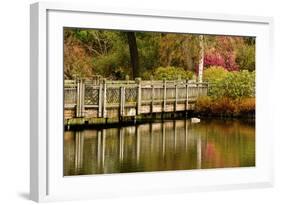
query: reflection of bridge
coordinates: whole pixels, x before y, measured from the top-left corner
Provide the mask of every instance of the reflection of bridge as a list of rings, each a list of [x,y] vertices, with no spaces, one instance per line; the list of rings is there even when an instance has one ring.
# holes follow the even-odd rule
[[[136,117],[142,115],[156,113],[170,113],[191,110],[194,108],[194,102],[197,100],[198,96],[207,95],[208,87],[208,83],[203,83],[189,82],[185,80],[165,81],[141,81],[139,78],[134,81],[110,81],[104,80],[100,82],[88,80],[65,80],[64,89],[64,117],[67,123],[84,123],[84,122],[96,124],[107,122],[118,122],[126,117]]]
[[[114,128],[115,133],[111,131],[114,129],[109,129],[86,131],[77,131],[73,137],[73,142],[74,146],[73,153],[68,153],[72,151],[65,148],[66,156],[72,156],[65,159],[71,166],[65,169],[65,175],[80,174],[108,173],[119,172],[120,167],[125,166],[128,162],[133,163],[128,166],[137,167],[148,166],[155,158],[161,166],[165,163],[170,164],[165,160],[169,159],[171,164],[169,167],[178,168],[175,161],[179,159],[181,154],[185,163],[190,163],[185,169],[200,169],[202,161],[202,153],[201,148],[202,144],[200,135],[195,136],[193,132],[189,128],[189,120],[184,121],[178,121],[158,123],[152,123],[128,127],[118,128]],[[192,156],[192,158],[187,158],[188,154]],[[184,166],[182,161],[180,167]],[[67,169],[71,167],[72,171]]]

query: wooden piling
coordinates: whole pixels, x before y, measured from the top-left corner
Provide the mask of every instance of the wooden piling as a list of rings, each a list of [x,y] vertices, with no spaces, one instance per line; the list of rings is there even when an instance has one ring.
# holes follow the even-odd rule
[[[141,97],[142,93],[141,95],[142,90],[141,83],[141,78],[136,78],[137,88],[138,89],[137,92],[137,104],[136,111],[137,115],[140,115],[141,113]]]
[[[177,110],[178,94],[178,86],[176,81],[175,88],[175,95],[174,108],[175,113]]]
[[[77,101],[76,106],[76,117],[84,117],[84,97],[85,89],[85,85],[82,79],[81,79],[77,81],[77,93],[76,97]]]
[[[167,83],[165,79],[163,82],[163,90],[164,88],[163,93],[163,107],[162,111],[165,112],[166,110],[166,102],[167,98],[166,100],[167,92]]]
[[[103,96],[102,92],[103,88],[103,84],[100,84],[99,86],[99,90],[98,97],[99,95],[98,102],[98,117],[102,117],[102,111],[103,113],[102,108],[102,100],[103,100],[102,96]]]
[[[186,110],[190,109],[189,108],[188,104],[189,96],[189,91],[188,80],[186,80]]]
[[[102,99],[103,105],[103,118],[106,118],[106,99],[107,101],[106,96],[106,79],[104,79],[103,82],[103,101]]]
[[[154,99],[154,84],[150,85],[152,86],[151,97],[151,110],[150,108],[152,114],[154,110],[153,111]]]
[[[125,94],[126,90],[125,92],[125,87],[121,87],[120,90],[120,111],[119,116],[122,117],[124,116],[125,112]]]

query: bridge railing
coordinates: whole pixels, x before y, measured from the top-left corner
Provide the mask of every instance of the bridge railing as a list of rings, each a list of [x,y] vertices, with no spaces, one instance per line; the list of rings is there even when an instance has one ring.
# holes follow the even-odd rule
[[[150,112],[154,112],[154,106],[161,105],[163,111],[165,112],[167,106],[171,105],[172,103],[176,111],[177,104],[185,104],[187,111],[188,109],[188,104],[197,100],[199,96],[207,95],[208,89],[208,83],[201,83],[185,80],[176,80],[172,81],[170,80],[154,81],[156,80],[148,81],[142,81],[139,77],[135,80],[113,81],[104,79],[99,81],[99,83],[94,83],[90,80],[85,80],[81,79],[77,80],[65,80],[64,85],[64,108],[74,108],[76,111],[76,117],[84,117],[84,112],[86,108],[92,108],[98,110],[98,117],[107,117],[107,108],[119,108],[120,115],[124,114],[124,109],[127,107],[136,107],[136,115],[141,114],[141,107],[145,105],[150,105]]]

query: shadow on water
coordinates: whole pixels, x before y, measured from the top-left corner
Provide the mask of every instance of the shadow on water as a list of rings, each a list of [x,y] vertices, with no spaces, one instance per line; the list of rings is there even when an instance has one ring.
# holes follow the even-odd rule
[[[244,167],[255,166],[255,128],[254,123],[240,120],[203,120],[199,123],[193,124],[188,119],[149,123],[123,127],[119,127],[104,129],[97,129],[74,131],[65,131],[64,138],[64,176],[75,175],[140,172],[150,171],[183,170],[234,167]]]

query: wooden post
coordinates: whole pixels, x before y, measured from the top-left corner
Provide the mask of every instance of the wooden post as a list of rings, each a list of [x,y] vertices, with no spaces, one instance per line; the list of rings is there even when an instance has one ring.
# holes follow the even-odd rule
[[[77,86],[76,101],[76,117],[80,117],[80,80],[77,80]]]
[[[85,115],[85,102],[84,104],[85,98],[85,84],[83,79],[82,82],[82,86],[81,87],[82,91],[81,94],[82,92],[81,99],[81,117],[84,117]]]
[[[124,86],[122,89],[122,116],[126,115],[125,114],[125,107],[126,101],[125,103],[126,98],[125,97],[126,89]]]
[[[98,117],[102,117],[102,94],[103,84],[100,83],[99,92],[99,97],[98,101],[99,99],[98,104]]]
[[[85,89],[85,85],[82,79],[79,79],[77,82],[77,96],[76,100],[77,98],[76,109],[76,117],[83,117],[84,115],[84,97]]]
[[[164,89],[163,92],[163,110],[161,111],[165,112],[166,110],[166,102],[167,98],[166,100],[167,94],[167,84],[166,79],[164,79],[163,84],[164,87],[162,88]]]
[[[153,81],[151,86],[152,86],[151,100],[151,110],[150,108],[152,114],[153,112],[154,98],[154,86]]]
[[[122,115],[122,114],[123,110],[122,112],[123,107],[122,103],[123,105],[122,101],[123,102],[122,94],[123,90],[122,92],[122,87],[120,87],[119,95],[120,95],[119,101],[120,99],[119,106],[119,119],[121,119]]]
[[[175,88],[175,98],[174,107],[174,111],[177,111],[177,107],[178,95],[178,86],[176,81]]]
[[[141,83],[141,78],[136,78],[135,80],[138,86],[137,87],[138,91],[137,89],[137,106],[136,111],[137,115],[140,115],[141,113],[141,90],[142,92]]]
[[[106,118],[106,79],[104,79],[103,82],[103,116],[101,117]]]
[[[188,80],[186,80],[186,110],[190,109],[189,108],[188,102],[189,98],[189,91]]]
[[[120,87],[120,111],[119,115],[120,117],[124,116],[125,112],[125,87]]]

